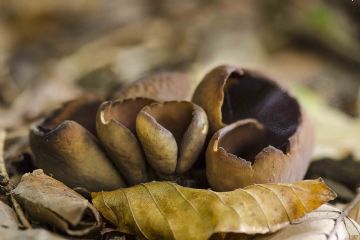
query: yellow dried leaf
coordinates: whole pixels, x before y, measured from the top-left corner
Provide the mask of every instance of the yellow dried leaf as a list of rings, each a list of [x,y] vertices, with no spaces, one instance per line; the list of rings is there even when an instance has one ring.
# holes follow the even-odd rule
[[[152,182],[108,192],[98,192],[92,194],[94,205],[103,215],[107,219],[116,225],[119,230],[125,233],[138,235],[150,239],[207,239],[216,232],[231,232],[252,234],[274,232],[286,226],[294,220],[302,217],[307,213],[317,208],[324,203],[335,198],[335,193],[320,180],[310,180],[289,184],[258,184],[228,192],[216,192],[209,190],[195,189],[183,187],[171,182]]]

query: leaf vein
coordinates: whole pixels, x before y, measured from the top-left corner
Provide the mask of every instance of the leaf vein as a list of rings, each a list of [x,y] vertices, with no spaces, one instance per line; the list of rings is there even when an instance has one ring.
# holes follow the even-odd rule
[[[183,194],[177,187],[175,184],[168,182],[167,183],[173,187],[186,202],[192,207],[199,217],[201,219],[202,219],[200,214],[198,210],[196,208]]]
[[[278,195],[278,194],[271,189],[261,184],[257,185],[269,191],[273,194],[274,194],[281,204],[286,213],[287,217],[290,222],[292,222],[292,218],[291,220],[289,213],[282,200]]]
[[[146,184],[141,183],[143,184],[140,184],[144,187],[149,194],[152,199],[154,202],[159,212],[160,212],[164,219],[167,224],[168,227],[170,231],[173,238],[174,239],[176,239],[175,235],[170,223],[161,209],[158,204],[158,203],[153,195],[146,185]]]
[[[229,208],[234,211],[239,218],[240,218],[239,222],[241,223],[242,222],[242,218],[240,214],[233,206],[229,205],[226,204],[223,199],[217,192],[210,190],[209,191],[213,193],[214,193],[214,194],[218,199],[225,207]]]
[[[256,203],[261,211],[262,215],[263,213],[264,218],[266,221],[267,227],[270,232],[271,230],[270,231],[269,221],[262,207],[255,197],[249,192],[245,189],[240,189],[244,192],[250,196]]]
[[[135,217],[134,213],[131,207],[127,194],[125,192],[121,191],[124,195],[126,199],[127,204],[130,210],[130,212],[135,223],[137,227],[143,236],[147,239],[149,239],[149,238],[141,228]]]

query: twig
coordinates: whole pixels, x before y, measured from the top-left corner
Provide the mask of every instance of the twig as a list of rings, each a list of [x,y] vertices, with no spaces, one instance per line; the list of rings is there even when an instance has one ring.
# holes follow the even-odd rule
[[[10,199],[13,207],[19,219],[21,224],[27,229],[31,229],[32,227],[30,223],[27,219],[22,208],[18,202],[17,201],[11,193],[10,195]]]
[[[9,186],[9,177],[7,172],[5,163],[4,158],[4,145],[6,134],[5,130],[1,129],[0,130],[0,186],[2,191],[9,196],[10,201],[22,225],[26,228],[32,228],[31,224],[30,223],[25,216],[24,212],[19,204],[13,196],[11,192],[11,186]]]
[[[5,164],[4,159],[4,145],[6,133],[5,130],[1,129],[0,130],[0,184],[2,187],[6,187],[9,183],[9,178],[8,173],[7,173]]]

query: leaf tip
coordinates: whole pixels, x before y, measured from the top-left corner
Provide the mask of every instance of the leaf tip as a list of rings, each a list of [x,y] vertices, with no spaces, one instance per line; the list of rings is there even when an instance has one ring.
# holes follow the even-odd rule
[[[330,200],[330,201],[335,199],[336,197],[337,199],[337,193],[326,184],[324,183],[326,188],[327,188],[328,193]]]
[[[335,199],[337,197],[337,193],[332,189],[331,188],[329,185],[327,185],[323,178],[320,177],[314,180],[318,182],[323,186],[325,195],[327,195],[328,196],[330,201]]]

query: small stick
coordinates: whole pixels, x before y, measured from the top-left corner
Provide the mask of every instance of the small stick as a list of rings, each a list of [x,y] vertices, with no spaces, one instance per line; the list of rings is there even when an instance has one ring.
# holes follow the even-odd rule
[[[5,164],[4,159],[4,145],[6,133],[5,130],[1,129],[0,130],[0,184],[2,187],[6,187],[9,183],[9,178],[8,173],[7,173]]]
[[[0,187],[3,192],[8,195],[14,209],[22,225],[26,228],[32,228],[31,224],[30,223],[25,216],[25,215],[20,205],[13,196],[11,192],[11,188],[9,185],[9,177],[7,172],[5,163],[4,158],[4,145],[6,134],[5,130],[1,129],[0,130]]]
[[[30,223],[27,219],[21,206],[20,205],[11,193],[10,195],[10,199],[12,203],[14,209],[19,219],[21,224],[27,229],[31,229],[32,227]]]

